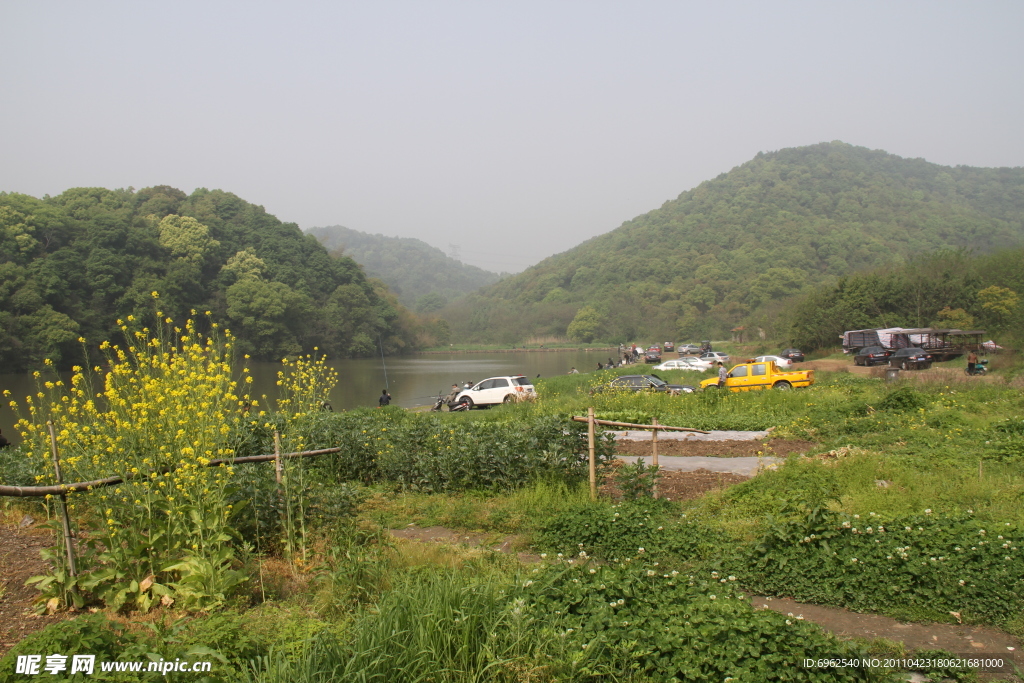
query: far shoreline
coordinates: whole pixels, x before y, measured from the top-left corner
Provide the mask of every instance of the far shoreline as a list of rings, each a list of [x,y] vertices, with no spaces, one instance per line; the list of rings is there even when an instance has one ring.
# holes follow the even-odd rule
[[[604,352],[613,351],[618,352],[618,346],[610,346],[608,347],[588,347],[584,348],[578,347],[536,348],[515,348],[493,349],[460,349],[416,351],[410,355],[450,355],[464,353],[524,353],[547,352]]]

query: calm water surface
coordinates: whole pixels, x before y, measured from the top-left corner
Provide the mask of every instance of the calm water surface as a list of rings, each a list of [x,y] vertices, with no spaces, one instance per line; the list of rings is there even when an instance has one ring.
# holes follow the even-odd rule
[[[584,372],[595,369],[597,364],[616,354],[615,350],[597,351],[567,351],[535,352],[427,354],[384,358],[330,361],[330,365],[338,371],[339,381],[329,400],[336,411],[366,406],[376,406],[382,390],[388,388],[394,405],[409,408],[431,404],[439,392],[447,395],[453,383],[475,382],[494,376],[520,374],[533,378],[564,374],[573,366]],[[277,372],[281,369],[280,363],[253,363],[251,369],[254,378],[252,395],[276,397]],[[24,403],[24,397],[37,391],[31,373],[0,375],[0,390],[8,389],[19,402]],[[9,439],[16,441],[13,427],[15,417],[5,399],[0,407],[0,428]],[[71,375],[61,375],[66,381]]]

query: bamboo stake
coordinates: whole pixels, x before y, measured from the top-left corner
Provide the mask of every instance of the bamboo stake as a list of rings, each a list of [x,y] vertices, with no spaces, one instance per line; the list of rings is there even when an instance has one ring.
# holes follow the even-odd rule
[[[657,418],[652,418],[652,424],[653,428],[652,435],[652,461],[654,469],[659,467],[658,440],[658,422]],[[654,477],[655,477],[652,492],[653,499],[659,497],[657,485],[657,472],[655,472]]]
[[[70,576],[73,577],[77,576],[77,571],[70,526],[70,521],[67,509],[66,493],[62,492],[58,495],[63,531]],[[50,437],[52,458],[55,470],[55,475],[58,485],[63,484],[58,451],[55,429],[52,421],[46,421]]]
[[[276,478],[276,482],[279,489],[278,493],[280,496],[280,487],[282,483],[283,473],[283,465],[281,455],[280,435],[278,431],[274,431],[274,454]]]
[[[593,407],[588,407],[588,431],[589,465],[590,495],[591,501],[596,501],[597,497],[596,474],[595,441],[595,411]]]

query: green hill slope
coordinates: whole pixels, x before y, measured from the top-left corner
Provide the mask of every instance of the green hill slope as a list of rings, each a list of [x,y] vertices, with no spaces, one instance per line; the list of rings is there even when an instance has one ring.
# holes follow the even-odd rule
[[[983,252],[1024,242],[1024,169],[951,168],[834,142],[759,154],[754,159],[669,201],[659,208],[460,301],[443,312],[459,340],[513,342],[532,335],[562,335],[578,313],[581,317],[574,336],[612,341],[716,336],[741,323],[771,328],[782,301],[851,272],[904,261],[911,256],[944,248],[965,248]]]
[[[497,282],[500,275],[461,262],[449,257],[440,250],[418,239],[373,235],[340,226],[310,228],[307,232],[313,235],[331,251],[343,249],[345,254],[363,266],[368,274],[385,282],[404,304],[426,314],[479,288]]]
[[[40,200],[23,194],[0,193],[0,366],[8,372],[37,367],[45,357],[60,363],[81,362],[80,335],[92,345],[104,340],[118,341],[122,337],[116,321],[131,314],[144,321],[154,318],[153,291],[159,292],[159,307],[178,321],[196,311],[210,310],[214,319],[227,324],[239,340],[239,349],[263,360],[317,348],[334,356],[375,354],[380,339],[386,353],[408,348],[414,343],[417,321],[392,298],[382,284],[370,281],[351,258],[334,258],[312,237],[303,235],[295,224],[286,223],[228,192],[200,189],[190,195],[162,185],[137,191],[78,188]]]

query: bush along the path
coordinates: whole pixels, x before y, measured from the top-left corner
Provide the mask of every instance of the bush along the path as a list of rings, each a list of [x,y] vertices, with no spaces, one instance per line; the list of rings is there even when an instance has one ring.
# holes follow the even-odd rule
[[[781,521],[771,526],[760,541],[739,554],[734,570],[746,588],[768,595],[787,595],[797,600],[884,613],[907,612],[948,621],[953,612],[965,621],[1003,624],[1024,611],[1024,556],[1020,531],[1010,524],[981,523],[969,515],[935,515],[930,509],[919,515],[885,521],[876,514],[845,516],[819,508],[794,521]]]
[[[405,490],[428,492],[447,492],[471,490],[513,490],[536,478],[552,477],[568,481],[585,479],[588,471],[586,425],[560,416],[544,416],[496,421],[457,422],[433,416],[413,416],[397,408],[380,410],[362,409],[343,414],[323,413],[307,416],[296,424],[306,443],[338,445],[343,450],[322,462],[338,480],[371,482],[383,480]],[[596,443],[596,456],[601,466],[614,457],[614,443],[610,436],[603,435]]]
[[[644,559],[642,555],[597,567],[578,555],[574,560],[537,569],[513,596],[515,609],[521,609],[543,640],[563,641],[568,651],[577,650],[595,676],[616,680],[626,675],[644,681],[891,681],[887,672],[877,669],[804,668],[804,658],[857,658],[863,655],[855,646],[839,641],[801,619],[766,610],[755,610],[738,588],[735,577],[709,573],[699,577],[685,574]]]

